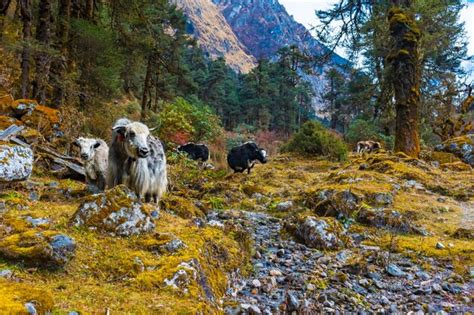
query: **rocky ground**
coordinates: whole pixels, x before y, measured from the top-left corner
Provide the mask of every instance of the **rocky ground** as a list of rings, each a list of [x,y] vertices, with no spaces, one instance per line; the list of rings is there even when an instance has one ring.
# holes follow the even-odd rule
[[[21,169],[16,173],[1,172],[24,180],[1,183],[0,202],[0,313],[125,313],[144,314],[153,313],[180,314],[187,313],[270,314],[330,312],[474,312],[472,299],[474,270],[474,172],[462,159],[470,158],[463,139],[457,139],[459,152],[429,152],[420,159],[384,152],[367,155],[352,155],[347,163],[334,163],[321,159],[288,155],[273,156],[268,164],[256,166],[251,174],[231,174],[226,170],[208,169],[175,154],[168,155],[170,188],[159,209],[156,205],[138,203],[133,193],[123,186],[92,196],[81,181],[60,177],[48,162],[42,163],[41,152],[34,151],[35,166]],[[5,169],[14,166],[5,155],[0,162]],[[12,143],[2,143],[9,150]]]
[[[399,254],[391,253],[376,246],[367,246],[359,243],[350,248],[332,252],[321,251],[296,242],[290,238],[282,238],[284,221],[263,213],[241,212],[211,213],[210,219],[221,224],[231,221],[249,229],[255,242],[255,253],[252,259],[254,271],[249,277],[234,276],[226,293],[226,300],[230,303],[225,309],[226,314],[282,314],[295,312],[303,314],[345,312],[380,312],[394,313],[423,312],[436,313],[441,312],[470,313],[474,311],[471,301],[474,284],[473,280],[466,282],[454,272],[452,265],[441,263],[430,257],[418,263]],[[354,235],[355,240],[360,235]],[[363,256],[365,261],[360,261]]]

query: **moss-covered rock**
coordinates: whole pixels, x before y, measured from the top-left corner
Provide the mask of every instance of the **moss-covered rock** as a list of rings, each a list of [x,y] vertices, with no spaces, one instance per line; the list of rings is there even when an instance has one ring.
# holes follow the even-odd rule
[[[356,218],[358,222],[372,226],[378,228],[383,228],[399,233],[413,233],[423,235],[428,235],[428,232],[421,227],[417,226],[410,220],[397,211],[389,209],[376,209],[368,207],[362,207],[358,212]]]
[[[333,250],[341,248],[351,243],[350,239],[346,234],[341,224],[337,221],[331,218],[317,218],[313,216],[300,217],[296,217],[285,224],[285,229],[299,241],[309,247],[325,250]]]
[[[0,314],[31,314],[27,309],[32,307],[36,310],[37,314],[46,314],[51,311],[52,311],[54,304],[53,298],[51,294],[48,290],[37,288],[29,284],[19,283],[5,280],[0,277]]]
[[[460,158],[464,162],[474,167],[474,134],[468,134],[466,135],[457,137],[449,139],[438,145],[435,148],[436,151],[448,152],[453,154]]]
[[[130,236],[150,232],[154,230],[155,226],[150,213],[157,210],[151,210],[150,206],[141,203],[133,192],[124,185],[120,185],[103,193],[90,196],[81,204],[71,220],[71,224],[75,226],[86,226],[92,229],[121,236]]]
[[[44,231],[40,232],[36,230],[29,230],[24,232],[12,234],[0,240],[0,256],[8,260],[21,263],[28,266],[42,267],[56,269],[64,266],[74,255],[76,247],[75,241],[67,235],[52,231]]]

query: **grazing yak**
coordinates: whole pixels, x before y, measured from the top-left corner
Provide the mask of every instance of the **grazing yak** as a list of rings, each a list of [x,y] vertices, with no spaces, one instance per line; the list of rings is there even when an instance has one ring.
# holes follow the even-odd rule
[[[370,141],[359,141],[356,146],[356,152],[359,153],[368,152],[370,153],[378,150],[382,148],[380,142],[373,141],[369,140]]]
[[[109,150],[107,145],[104,140],[98,139],[78,137],[73,143],[75,145],[80,148],[80,156],[84,163],[86,181],[89,190],[93,193],[97,193],[104,190],[106,185],[106,178],[108,159],[108,154]]]
[[[126,125],[114,126],[113,131],[122,136],[127,157],[123,166],[122,182],[124,183],[137,194],[138,198],[144,198],[146,202],[150,202],[152,198],[156,204],[167,189],[167,178],[166,159],[161,141],[151,135],[147,126],[139,122],[132,122]]]
[[[267,155],[265,150],[261,149],[253,142],[247,142],[242,145],[237,147],[232,148],[228,154],[227,159],[229,165],[231,169],[235,172],[244,172],[246,169],[249,175],[251,171],[255,164],[257,160],[264,164],[267,162]]]
[[[209,158],[209,150],[207,146],[203,144],[196,144],[191,142],[180,146],[176,149],[180,152],[184,152],[193,160],[201,160],[202,162],[206,162]]]
[[[130,119],[124,118],[119,118],[115,123],[112,129],[112,136],[111,143],[108,156],[108,160],[107,181],[108,188],[112,188],[122,183],[123,168],[126,160],[128,156],[125,150],[125,139],[123,135],[117,132],[118,127],[125,126],[131,123]]]

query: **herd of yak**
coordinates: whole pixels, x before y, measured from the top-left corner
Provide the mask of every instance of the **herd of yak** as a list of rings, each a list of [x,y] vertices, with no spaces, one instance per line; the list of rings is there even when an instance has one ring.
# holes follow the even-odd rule
[[[139,199],[143,199],[147,202],[157,203],[165,192],[168,184],[167,173],[167,166],[164,145],[160,140],[150,134],[151,130],[143,123],[131,121],[125,117],[117,120],[112,128],[112,138],[110,147],[101,139],[79,137],[72,143],[80,149],[80,156],[84,163],[86,182],[90,191],[96,193],[123,183],[136,193]],[[235,172],[242,172],[247,171],[249,174],[257,161],[267,163],[267,155],[265,150],[258,147],[255,142],[247,142],[239,146],[233,148],[228,152],[227,159],[229,167]],[[177,151],[185,153],[192,159],[204,162],[209,159],[209,148],[203,144],[188,143],[177,147]],[[359,141],[356,147],[357,153],[371,152],[381,148],[380,142],[372,141]]]
[[[112,128],[112,138],[110,147],[101,139],[79,137],[72,143],[80,149],[80,156],[84,163],[86,182],[90,191],[96,193],[123,183],[136,193],[139,199],[144,199],[146,203],[152,201],[157,203],[165,192],[168,184],[167,173],[167,166],[164,146],[160,140],[150,134],[151,130],[143,123],[131,121],[125,118],[118,119]],[[233,148],[228,152],[227,160],[230,168],[237,172],[251,171],[257,161],[264,163],[268,162],[266,151],[260,148],[253,142],[247,142],[239,146]],[[207,146],[202,144],[188,143],[178,147],[177,151],[185,153],[194,160],[200,160],[204,162],[209,159],[209,150]]]

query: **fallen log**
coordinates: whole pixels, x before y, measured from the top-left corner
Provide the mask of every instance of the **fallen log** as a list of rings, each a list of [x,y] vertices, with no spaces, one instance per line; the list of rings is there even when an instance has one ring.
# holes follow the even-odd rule
[[[64,166],[80,175],[85,176],[85,172],[83,167],[79,165],[73,163],[69,161],[65,160],[61,158],[56,157],[52,159],[54,163]]]
[[[13,124],[14,125],[10,125],[9,127],[2,131],[0,131],[0,141],[9,141],[11,137],[13,137],[18,133],[24,129],[24,126],[17,126]]]

